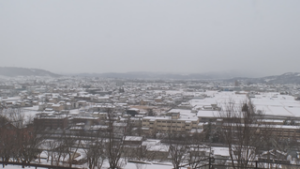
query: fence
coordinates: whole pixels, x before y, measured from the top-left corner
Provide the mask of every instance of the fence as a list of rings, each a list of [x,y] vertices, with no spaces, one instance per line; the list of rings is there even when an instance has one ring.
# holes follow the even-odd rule
[[[15,162],[4,162],[0,161],[0,164],[3,166],[9,165],[13,165],[22,166],[22,168],[27,167],[35,167],[36,169],[39,168],[55,169],[78,169],[80,168],[75,168],[71,167],[73,168],[68,167],[60,166],[47,165],[41,164],[30,163],[30,164]]]
[[[300,169],[300,164],[291,164],[290,161],[284,160],[273,160],[260,159],[256,161],[249,161],[247,164],[247,166],[243,166],[241,165],[239,166],[236,160],[233,161],[233,165],[231,159],[223,159],[225,158],[220,159],[211,157],[198,161],[202,164],[199,166],[195,167],[195,169]],[[188,167],[184,165],[183,165],[182,167]]]

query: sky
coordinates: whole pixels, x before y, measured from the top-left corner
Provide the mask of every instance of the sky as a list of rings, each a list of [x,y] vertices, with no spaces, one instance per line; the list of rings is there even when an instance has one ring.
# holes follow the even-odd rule
[[[106,0],[42,0],[10,0],[8,1],[0,1],[0,66],[7,67],[14,67],[37,68],[48,70],[57,73],[93,73],[116,72],[136,72],[195,73],[220,72],[230,71],[235,72],[241,72],[258,76],[281,74],[287,72],[300,72],[300,0],[225,0]]]

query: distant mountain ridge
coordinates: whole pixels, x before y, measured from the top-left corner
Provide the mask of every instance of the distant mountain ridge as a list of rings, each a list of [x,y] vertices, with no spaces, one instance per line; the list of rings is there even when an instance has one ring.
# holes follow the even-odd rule
[[[140,72],[129,72],[127,73],[88,73],[72,74],[72,76],[91,77],[115,78],[118,79],[137,79],[160,80],[209,80],[207,81],[214,80],[219,80],[229,82],[233,82],[237,80],[242,82],[249,83],[255,83],[278,84],[300,84],[300,72],[291,72],[285,73],[281,75],[269,76],[258,78],[247,78],[231,72],[209,73],[193,73],[189,74],[169,73],[162,73]],[[40,69],[23,68],[13,67],[0,67],[0,76],[12,77],[21,76],[42,76],[59,77],[63,75],[56,74],[46,70]]]
[[[3,76],[11,77],[22,76],[46,76],[57,77],[62,76],[57,74],[45,70],[39,69],[23,68],[13,67],[0,67],[0,75]]]
[[[228,79],[233,78],[238,76],[229,72],[219,73],[193,73],[189,74],[169,73],[162,73],[142,72],[128,72],[126,73],[85,73],[77,74],[77,76],[97,77],[110,78],[130,79],[150,79],[148,80],[155,79],[163,79],[182,80],[209,80],[224,79]]]
[[[226,80],[228,81],[235,81],[237,80],[252,83],[258,83],[275,84],[300,84],[300,73],[298,72],[287,72],[289,73],[280,74],[282,75],[268,76],[260,78],[247,78],[239,77]]]
[[[223,80],[229,82],[233,82],[237,80],[252,83],[262,83],[271,84],[269,83],[278,84],[300,84],[300,73],[294,72],[285,73],[281,75],[268,76],[259,78],[238,77],[238,74],[224,73],[202,73],[184,74],[160,73],[138,72],[130,72],[128,73],[89,73],[77,74],[80,76],[101,77],[106,78],[110,78],[133,79],[161,79],[184,80]]]

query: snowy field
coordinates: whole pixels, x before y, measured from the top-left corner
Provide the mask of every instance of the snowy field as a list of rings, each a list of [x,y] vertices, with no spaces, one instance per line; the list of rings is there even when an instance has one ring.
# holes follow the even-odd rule
[[[260,110],[266,115],[281,116],[300,117],[300,102],[295,100],[296,99],[292,96],[286,95],[281,95],[278,93],[263,93],[259,95],[255,95],[255,96],[256,97],[251,99],[257,110]]]
[[[214,104],[223,105],[228,102],[231,101],[232,101],[238,104],[241,103],[242,103],[248,100],[246,95],[239,95],[234,93],[236,92],[221,92],[211,91],[203,92],[203,94],[205,94],[209,97],[202,99],[194,99],[190,100],[190,104],[194,107],[195,105],[195,108],[202,107],[208,105]]]

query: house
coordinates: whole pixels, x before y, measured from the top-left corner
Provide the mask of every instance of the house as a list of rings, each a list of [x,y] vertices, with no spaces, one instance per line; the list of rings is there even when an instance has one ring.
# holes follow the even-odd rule
[[[63,110],[64,110],[64,105],[62,104],[52,104],[52,109],[55,111],[59,112]]]
[[[145,148],[145,152],[149,158],[155,160],[164,161],[168,159],[169,152],[170,146],[166,144],[163,144],[159,141],[161,140],[148,139],[142,142],[142,146],[146,147]]]
[[[277,150],[273,149],[272,150],[266,151],[260,154],[258,160],[261,162],[274,162],[284,164],[290,164],[290,162],[291,161],[287,160],[288,154],[282,151]]]
[[[199,120],[197,116],[182,116],[181,117],[180,112],[170,112],[163,116],[154,116],[156,117],[149,116],[143,117],[142,125],[142,129],[144,134],[153,134],[156,132],[176,131],[177,132],[185,132],[189,133],[193,129],[198,129]]]
[[[127,110],[126,109],[126,113],[132,115],[130,116],[134,116],[140,112],[140,110],[135,108],[131,108]]]

